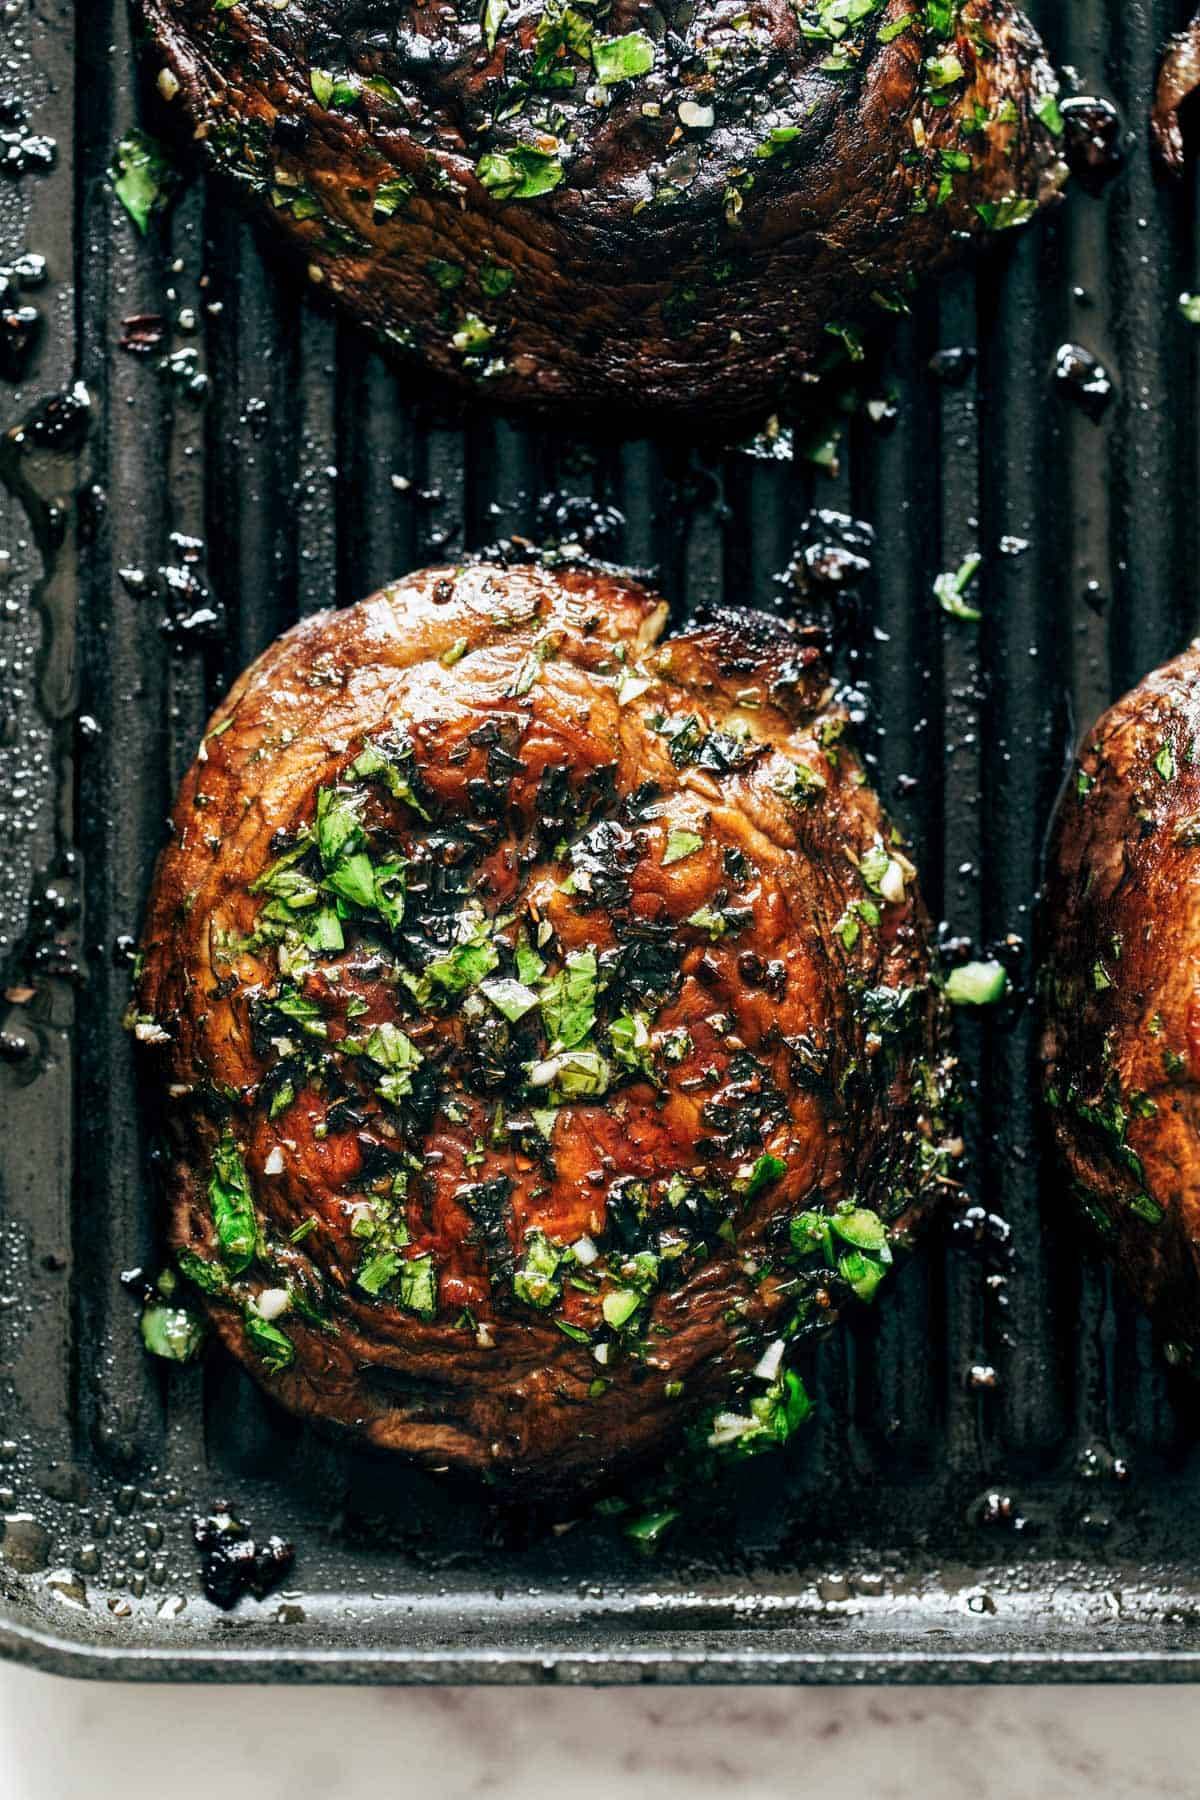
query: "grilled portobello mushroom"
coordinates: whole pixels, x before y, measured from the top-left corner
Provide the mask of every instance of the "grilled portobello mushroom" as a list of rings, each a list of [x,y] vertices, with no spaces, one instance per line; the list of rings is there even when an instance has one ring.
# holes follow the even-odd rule
[[[728,611],[667,637],[665,602],[627,578],[591,569],[476,565],[417,573],[360,605],[305,620],[264,653],[220,705],[182,788],[152,889],[133,1024],[166,1101],[170,1245],[225,1344],[286,1406],[419,1460],[534,1493],[591,1483],[693,1434],[742,1454],[784,1440],[808,1409],[792,1354],[854,1295],[868,1300],[945,1185],[942,1013],[915,876],[846,738],[818,645],[774,618]]]
[[[637,5],[628,0],[488,0],[421,6],[363,0],[135,0],[156,46],[159,91],[218,165],[304,257],[312,280],[337,297],[390,348],[411,353],[437,375],[503,403],[609,419],[698,420],[715,431],[759,421],[776,404],[796,401],[831,362],[860,355],[861,333],[906,306],[916,277],[945,265],[964,244],[1028,220],[1064,179],[1055,79],[1030,24],[1004,0],[711,0],[707,5]]]
[[[1200,1064],[1200,920],[1196,900],[1200,858],[1200,647],[1195,646],[1150,675],[1106,713],[1090,733],[1058,806],[1042,903],[1046,926],[1042,1049],[1045,1089],[1069,1188],[1126,1281],[1152,1315],[1178,1360],[1190,1361],[1200,1340],[1200,1162],[1197,1157],[1195,1083]]]

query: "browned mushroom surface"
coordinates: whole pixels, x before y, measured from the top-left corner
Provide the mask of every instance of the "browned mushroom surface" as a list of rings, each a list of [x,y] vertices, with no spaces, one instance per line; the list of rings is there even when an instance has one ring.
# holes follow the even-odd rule
[[[1059,806],[1042,906],[1047,930],[1042,1051],[1047,1096],[1071,1194],[1082,1205],[1122,1273],[1181,1355],[1190,1354],[1200,1317],[1200,1161],[1197,1157],[1196,1073],[1200,1068],[1200,654],[1195,645],[1132,689],[1091,730]]]
[[[350,0],[137,1],[156,46],[158,87],[211,157],[302,254],[310,274],[394,348],[412,353],[440,376],[499,401],[612,419],[694,419],[713,429],[759,420],[890,315],[906,310],[914,278],[946,263],[963,244],[1026,221],[1064,177],[1056,83],[1028,21],[1003,0],[821,0],[638,6],[627,0],[485,0],[483,5],[350,4]]]
[[[852,1294],[868,1300],[945,1183],[941,1010],[914,873],[849,744],[818,653],[776,619],[732,612],[668,637],[662,600],[610,573],[470,566],[417,574],[356,607],[304,621],[262,655],[219,708],[180,794],[145,928],[135,1026],[163,1090],[169,1133],[169,1239],[224,1341],[285,1404],[421,1459],[540,1489],[589,1482],[696,1432],[746,1451],[786,1438],[807,1409],[791,1356]]]

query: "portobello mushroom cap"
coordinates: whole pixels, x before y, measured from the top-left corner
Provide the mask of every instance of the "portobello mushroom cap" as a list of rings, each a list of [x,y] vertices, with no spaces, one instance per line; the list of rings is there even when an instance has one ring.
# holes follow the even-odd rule
[[[135,0],[153,42],[158,89],[208,154],[302,255],[310,276],[390,345],[454,384],[502,403],[607,420],[696,421],[715,433],[761,421],[774,405],[796,402],[832,361],[859,356],[862,331],[906,308],[916,278],[948,263],[963,244],[1026,221],[1064,181],[1056,80],[1027,19],[1004,0],[797,0],[710,0],[706,5],[634,5],[631,0],[503,0],[421,6],[363,0]]]
[[[1045,1091],[1067,1183],[1124,1279],[1151,1314],[1178,1360],[1190,1361],[1200,1325],[1200,1161],[1197,1156],[1196,1072],[1200,1069],[1200,792],[1200,645],[1194,644],[1119,700],[1089,733],[1060,801],[1052,834],[1042,905],[1044,932],[1042,1053]]]
[[[776,618],[725,610],[669,637],[663,600],[610,571],[479,565],[417,573],[358,606],[306,619],[268,649],[231,688],[183,784],[149,904],[133,1024],[165,1103],[169,1241],[225,1344],[287,1407],[418,1459],[531,1493],[591,1484],[696,1432],[713,1445],[755,1450],[785,1438],[807,1409],[792,1354],[853,1295],[868,1298],[947,1184],[942,1013],[915,875],[853,752],[817,646]]]

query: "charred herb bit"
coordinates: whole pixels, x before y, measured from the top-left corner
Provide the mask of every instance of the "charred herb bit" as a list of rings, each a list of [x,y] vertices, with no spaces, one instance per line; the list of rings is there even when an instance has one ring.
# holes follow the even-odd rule
[[[587,906],[613,911],[627,907],[631,892],[629,872],[639,859],[640,852],[632,834],[614,821],[606,820],[594,825],[571,845],[568,852],[571,865],[571,891],[582,898]]]
[[[258,1236],[257,1219],[247,1172],[241,1152],[232,1136],[225,1135],[214,1149],[208,1191],[208,1196],[222,1262],[230,1275],[238,1275],[249,1267],[255,1256]]]
[[[606,1197],[604,1243],[626,1254],[648,1248],[655,1233],[655,1224],[650,1204],[650,1193],[647,1181],[628,1175],[612,1182]]]
[[[923,990],[914,987],[900,988],[885,985],[866,990],[861,995],[859,1004],[864,1021],[872,1031],[883,1037],[899,1036],[912,1028],[917,1020],[916,1003]]]
[[[381,781],[391,796],[407,805],[428,823],[430,819],[411,741],[406,733],[398,731],[367,740],[359,755],[345,772],[350,781]]]
[[[444,1002],[460,996],[475,987],[499,965],[499,955],[491,940],[491,923],[476,903],[471,903],[459,914],[452,927],[454,940],[448,949],[437,951],[424,964],[419,977],[402,970],[402,979],[419,1004],[426,1005],[432,1000]]]
[[[516,1270],[516,1259],[510,1236],[512,1181],[503,1174],[489,1181],[459,1188],[456,1198],[465,1205],[473,1220],[472,1239],[481,1246],[491,1284],[503,1292],[512,1287]]]
[[[288,1573],[293,1565],[295,1553],[291,1544],[274,1535],[258,1544],[249,1536],[247,1526],[233,1515],[226,1501],[218,1500],[210,1516],[194,1518],[192,1529],[193,1540],[201,1554],[201,1573],[204,1592],[210,1603],[224,1610],[232,1609],[247,1591],[261,1601]]]
[[[685,1061],[693,1053],[695,1046],[691,1034],[686,1027],[679,1026],[665,1031],[658,1037],[658,1048],[665,1062],[670,1065],[676,1065]]]
[[[660,1008],[677,989],[680,979],[680,950],[677,927],[671,920],[651,921],[618,915],[613,922],[620,949],[619,978],[626,996]]]

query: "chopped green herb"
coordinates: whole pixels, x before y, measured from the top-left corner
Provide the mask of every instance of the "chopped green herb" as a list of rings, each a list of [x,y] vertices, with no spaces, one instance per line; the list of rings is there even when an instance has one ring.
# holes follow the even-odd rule
[[[230,1274],[236,1275],[248,1268],[255,1255],[258,1234],[255,1208],[244,1161],[235,1140],[227,1134],[214,1149],[211,1173],[207,1191],[222,1261]]]
[[[399,1301],[402,1306],[427,1320],[433,1319],[437,1310],[438,1284],[431,1253],[426,1253],[402,1262],[399,1271]]]
[[[522,982],[511,978],[488,979],[480,983],[480,990],[495,1008],[510,1022],[518,1021],[539,1004],[539,995]]]
[[[373,214],[376,220],[385,220],[391,218],[397,211],[406,206],[414,191],[414,184],[411,179],[404,177],[394,177],[381,182],[375,191],[372,206]]]
[[[540,998],[541,1012],[552,1053],[577,1047],[591,1034],[596,1018],[597,978],[597,962],[595,950],[570,952],[562,970],[543,986]]]
[[[1025,224],[1035,216],[1038,204],[1035,198],[1011,195],[997,202],[976,202],[976,211],[990,231],[998,231],[1009,229]]]
[[[355,1276],[356,1284],[369,1295],[376,1298],[398,1274],[401,1266],[401,1256],[397,1250],[385,1250],[369,1255],[360,1266]]]
[[[933,586],[933,592],[943,611],[954,618],[971,622],[979,621],[982,617],[981,611],[963,598],[983,562],[979,553],[973,553],[964,559],[956,571],[943,572],[936,577]]]
[[[786,1173],[787,1165],[785,1161],[771,1154],[763,1154],[752,1164],[739,1169],[733,1183],[734,1191],[751,1200]]]
[[[346,770],[347,778],[353,781],[382,781],[392,797],[405,803],[427,822],[431,819],[418,792],[415,759],[411,744],[402,736],[366,741],[357,759]]]
[[[1053,93],[1047,93],[1040,98],[1034,108],[1035,115],[1052,135],[1059,137],[1064,133],[1064,121],[1057,95]]]
[[[116,195],[141,234],[147,234],[151,214],[164,212],[178,179],[176,171],[163,146],[146,132],[134,128],[116,146],[111,172]]]
[[[924,65],[925,74],[930,86],[936,91],[957,83],[965,78],[965,71],[962,62],[954,52],[948,51],[935,56],[927,58]]]
[[[424,1060],[423,1055],[402,1030],[389,1021],[376,1027],[366,1041],[364,1048],[365,1055],[386,1072],[375,1085],[380,1097],[392,1105],[411,1095],[414,1073]]]
[[[622,36],[592,39],[592,55],[598,81],[602,86],[645,75],[653,69],[656,55],[654,42],[643,32],[635,31]]]
[[[951,1004],[962,1006],[987,1006],[999,1001],[1007,991],[1008,977],[1004,966],[996,960],[967,962],[952,970],[946,980],[944,993]]]
[[[186,1362],[193,1359],[201,1347],[204,1337],[204,1323],[187,1308],[160,1304],[145,1306],[141,1316],[140,1327],[143,1344],[150,1353],[169,1361]]]
[[[662,867],[670,866],[689,857],[702,848],[704,841],[702,836],[693,830],[681,827],[672,827],[668,832],[662,860]]]
[[[279,1373],[291,1365],[295,1357],[295,1347],[293,1341],[270,1321],[264,1319],[248,1305],[243,1317],[245,1335],[270,1374]]]
[[[600,1305],[605,1322],[614,1330],[619,1330],[626,1325],[637,1311],[643,1300],[643,1295],[634,1289],[624,1288],[615,1288],[605,1294]]]
[[[792,1370],[783,1372],[764,1394],[752,1400],[747,1414],[719,1413],[713,1418],[707,1442],[711,1448],[730,1452],[739,1456],[751,1454],[786,1443],[811,1414],[812,1405],[801,1377]]]
[[[884,1251],[888,1246],[887,1228],[881,1218],[872,1210],[855,1206],[847,1210],[839,1209],[829,1216],[831,1228],[835,1234],[856,1249],[877,1253]]]
[[[554,154],[531,145],[516,145],[505,151],[488,151],[480,158],[476,168],[477,177],[485,189],[497,199],[531,199],[552,190],[562,182],[565,172],[562,164]]]
[[[508,0],[484,0],[481,24],[485,43],[489,52],[494,50],[500,28],[509,10]]]
[[[334,74],[314,67],[310,75],[310,84],[314,96],[321,107],[346,109],[354,106],[360,97],[362,84],[358,76],[350,71]]]
[[[670,1528],[681,1515],[677,1507],[642,1514],[622,1527],[623,1532],[639,1549],[649,1552],[657,1549]]]
[[[611,1076],[609,1064],[600,1052],[590,1046],[579,1046],[526,1065],[526,1082],[531,1089],[548,1089],[547,1096],[555,1105],[578,1099],[600,1096],[607,1091]]]
[[[560,1269],[564,1253],[561,1248],[552,1243],[542,1230],[535,1228],[527,1233],[524,1244],[525,1261],[513,1274],[513,1291],[518,1299],[539,1310],[547,1310],[561,1295]]]
[[[479,272],[479,284],[482,291],[488,298],[499,299],[508,294],[515,282],[515,272],[511,269],[486,260],[481,266]]]

